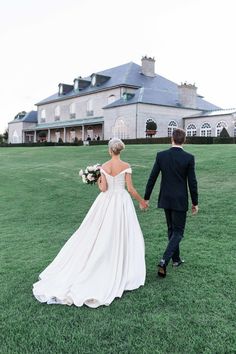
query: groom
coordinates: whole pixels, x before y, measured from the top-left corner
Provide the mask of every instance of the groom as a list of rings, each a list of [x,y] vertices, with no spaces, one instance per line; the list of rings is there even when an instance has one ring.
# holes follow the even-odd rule
[[[161,260],[158,265],[158,275],[165,278],[167,270],[167,266],[171,258],[175,267],[180,265],[184,262],[180,257],[179,243],[183,237],[185,227],[187,210],[188,210],[188,186],[190,192],[192,203],[192,213],[195,214],[198,212],[198,197],[197,182],[195,172],[194,156],[184,151],[183,146],[186,138],[185,131],[181,129],[177,129],[173,131],[171,142],[172,142],[172,146],[170,149],[157,153],[156,160],[147,183],[144,199],[148,202],[160,171],[161,173],[161,182],[160,191],[158,199],[158,207],[164,209],[165,213],[168,232],[168,244]]]

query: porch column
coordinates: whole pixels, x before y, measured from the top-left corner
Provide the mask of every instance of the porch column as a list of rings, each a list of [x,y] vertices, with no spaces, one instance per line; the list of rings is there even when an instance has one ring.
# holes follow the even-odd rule
[[[34,132],[34,141],[36,144],[36,129]]]
[[[26,132],[22,131],[22,143],[25,143],[25,133]]]
[[[64,139],[63,140],[65,144],[66,141],[66,128],[64,126]]]
[[[50,134],[50,129],[48,129],[48,141],[49,143],[51,139]]]
[[[82,141],[84,141],[84,125],[82,125]]]

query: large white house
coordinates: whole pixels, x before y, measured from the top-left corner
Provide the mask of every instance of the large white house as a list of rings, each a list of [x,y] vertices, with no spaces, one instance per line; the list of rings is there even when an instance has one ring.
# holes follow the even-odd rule
[[[75,138],[86,140],[89,135],[92,139],[98,136],[102,139],[108,139],[114,136],[125,139],[142,138],[146,137],[146,121],[155,121],[157,125],[156,137],[168,137],[176,127],[184,128],[189,136],[218,136],[225,126],[230,136],[236,136],[236,109],[229,109],[225,110],[207,101],[197,93],[197,87],[191,84],[183,83],[179,85],[163,77],[155,72],[155,59],[146,56],[141,59],[141,66],[132,62],[99,72],[93,73],[87,77],[76,77],[71,84],[59,83],[58,92],[36,104],[37,112],[33,111],[24,116],[20,116],[9,123],[9,143],[37,142],[43,134],[46,141],[57,142],[60,137],[65,142],[73,142]]]

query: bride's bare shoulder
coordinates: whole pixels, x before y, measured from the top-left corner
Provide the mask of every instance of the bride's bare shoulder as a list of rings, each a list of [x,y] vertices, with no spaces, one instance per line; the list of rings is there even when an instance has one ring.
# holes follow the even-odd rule
[[[124,161],[121,161],[123,166],[123,168],[127,169],[125,168],[130,168],[130,164]]]
[[[103,167],[101,168],[108,172],[110,171],[111,167],[111,163],[112,162],[108,161],[104,163],[103,163],[101,167]]]

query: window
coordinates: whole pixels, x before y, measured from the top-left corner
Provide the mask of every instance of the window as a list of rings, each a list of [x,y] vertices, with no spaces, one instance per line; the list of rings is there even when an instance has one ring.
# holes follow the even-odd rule
[[[219,137],[221,132],[223,128],[226,128],[227,130],[227,124],[223,121],[221,121],[217,123],[216,128],[216,136]]]
[[[60,119],[60,106],[56,106],[54,113],[55,117],[55,121],[61,120]]]
[[[189,136],[196,136],[197,132],[196,127],[194,124],[189,124],[187,127],[186,131],[186,135]]]
[[[234,137],[236,137],[236,123],[234,123]]]
[[[176,122],[177,121],[170,121],[168,125],[167,133],[168,137],[171,137],[173,132],[178,126]]]
[[[71,119],[76,118],[76,110],[75,112],[76,107],[75,103],[72,103],[69,108],[70,113],[70,117]]]
[[[93,103],[92,99],[89,99],[87,102],[87,106],[86,115],[89,116],[93,116],[93,112],[94,114],[93,109]]]
[[[115,123],[112,130],[113,136],[114,137],[122,139],[128,138],[128,128],[126,124],[123,119],[119,118],[118,118]]]
[[[70,131],[70,142],[74,142],[75,138],[76,134],[75,136],[76,133],[74,128],[73,127]]]
[[[45,123],[46,119],[46,110],[44,109],[43,108],[40,112],[40,121],[41,123]]]
[[[58,129],[55,133],[56,141],[57,143],[59,141],[60,137],[60,132]]]
[[[211,127],[209,123],[203,123],[202,127],[201,125],[200,136],[207,137],[211,136]]]
[[[107,104],[111,104],[112,103],[116,100],[116,96],[115,95],[111,95],[108,97]]]

